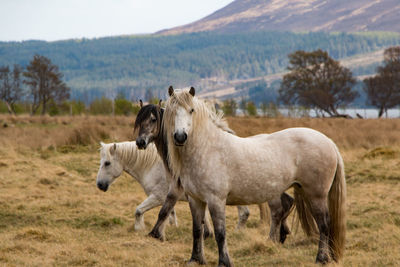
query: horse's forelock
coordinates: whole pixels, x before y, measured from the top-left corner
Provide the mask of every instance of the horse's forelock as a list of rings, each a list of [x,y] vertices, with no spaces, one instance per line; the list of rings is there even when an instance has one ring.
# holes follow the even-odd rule
[[[157,119],[159,122],[160,116],[160,109],[157,105],[149,104],[140,109],[138,113],[135,121],[134,128],[135,130],[147,119],[153,114]]]
[[[202,125],[206,121],[210,119],[217,127],[221,129],[230,133],[234,134],[233,130],[229,128],[228,124],[225,119],[222,111],[218,112],[216,111],[214,106],[205,102],[204,100],[194,97],[187,91],[176,91],[168,100],[166,104],[166,115],[164,119],[165,122],[171,130],[174,125],[174,121],[176,113],[178,106],[182,106],[184,108],[188,110],[194,108],[193,120],[194,124]]]

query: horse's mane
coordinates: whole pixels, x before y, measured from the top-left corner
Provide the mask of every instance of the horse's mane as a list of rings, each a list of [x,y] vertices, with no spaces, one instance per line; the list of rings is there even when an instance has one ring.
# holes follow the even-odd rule
[[[192,120],[194,126],[200,128],[210,120],[216,127],[231,134],[235,134],[233,130],[230,129],[222,111],[217,112],[213,105],[191,95],[188,90],[175,90],[173,95],[166,101],[165,114],[163,120],[163,126],[168,138],[168,148],[169,166],[173,173],[173,177],[179,177],[181,168],[181,161],[179,153],[172,139],[173,134],[169,131],[174,128],[176,111],[178,106],[181,106],[188,110],[194,109]]]
[[[115,152],[118,158],[123,166],[129,166],[130,169],[146,169],[151,167],[160,159],[154,144],[149,144],[145,150],[139,150],[136,145],[135,141],[131,142],[123,142],[117,143],[102,144],[101,153],[105,153],[106,156],[109,157],[111,156],[111,149],[113,149],[114,144],[117,146]]]

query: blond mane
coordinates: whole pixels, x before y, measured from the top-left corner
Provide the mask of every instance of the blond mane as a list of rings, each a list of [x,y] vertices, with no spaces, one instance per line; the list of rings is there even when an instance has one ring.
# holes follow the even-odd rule
[[[176,112],[179,105],[189,111],[194,108],[193,116],[192,116],[194,128],[201,127],[211,120],[214,125],[222,130],[232,134],[236,133],[231,129],[230,129],[222,111],[216,111],[214,105],[191,95],[188,90],[175,90],[173,95],[166,101],[165,111],[163,121],[163,126],[167,136],[169,164],[175,178],[180,177],[181,161],[179,154],[172,138],[173,134],[169,131],[174,128]]]
[[[117,157],[121,162],[122,166],[128,166],[132,169],[139,169],[137,168],[144,169],[151,168],[156,162],[160,160],[157,150],[154,144],[149,144],[146,150],[139,150],[136,145],[136,142],[122,142],[118,143],[103,144],[101,148],[101,153],[105,155],[107,158],[111,158],[111,149],[113,149],[114,144],[117,146],[115,152]]]

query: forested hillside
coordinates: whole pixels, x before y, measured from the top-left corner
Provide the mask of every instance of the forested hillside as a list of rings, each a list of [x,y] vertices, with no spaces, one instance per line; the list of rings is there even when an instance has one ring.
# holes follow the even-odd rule
[[[104,94],[109,97],[121,92],[131,99],[136,99],[144,96],[147,89],[151,88],[154,94],[164,96],[166,87],[171,84],[177,87],[195,85],[200,92],[207,84],[207,80],[217,81],[217,85],[233,79],[247,79],[284,71],[287,66],[287,55],[297,50],[310,50],[321,49],[327,51],[332,58],[339,59],[373,51],[386,47],[400,44],[400,35],[395,33],[366,33],[360,34],[330,33],[253,32],[232,34],[199,33],[170,36],[147,35],[92,39],[69,40],[54,42],[33,41],[19,42],[0,42],[0,66],[18,64],[26,66],[36,53],[51,59],[65,75],[67,84],[72,90],[72,97],[89,101]],[[358,66],[357,74],[374,74],[374,67]]]

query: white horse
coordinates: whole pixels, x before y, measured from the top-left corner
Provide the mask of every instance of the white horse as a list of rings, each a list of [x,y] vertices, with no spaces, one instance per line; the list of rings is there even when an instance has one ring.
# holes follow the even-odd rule
[[[164,116],[164,127],[168,140],[169,164],[175,178],[179,177],[183,189],[190,197],[193,222],[193,247],[191,260],[204,265],[203,240],[198,233],[202,231],[201,222],[207,204],[214,224],[214,230],[219,252],[219,265],[232,266],[228,251],[225,230],[225,205],[244,205],[268,202],[270,206],[279,205],[279,195],[290,187],[295,187],[295,202],[303,229],[308,230],[314,226],[314,219],[317,224],[320,236],[316,262],[326,263],[332,260],[339,261],[343,254],[345,237],[345,210],[346,188],[343,160],[335,144],[322,133],[306,128],[293,128],[266,135],[259,135],[248,138],[242,138],[228,133],[220,129],[210,120],[209,111],[203,101],[194,97],[195,91],[193,87],[188,91],[175,92],[170,88]],[[271,237],[275,241],[279,233],[273,234],[273,230],[279,230],[280,216],[279,209],[271,208]]]
[[[136,208],[135,215],[135,221],[134,230],[145,230],[144,219],[144,213],[149,210],[162,205],[164,203],[169,187],[165,177],[165,172],[162,160],[160,158],[154,145],[150,145],[146,150],[138,150],[135,142],[126,142],[106,144],[101,142],[100,157],[101,155],[100,165],[97,176],[97,187],[103,191],[107,191],[110,185],[125,171],[135,179],[142,187],[148,197]],[[169,223],[177,225],[177,220],[175,212],[171,211]]]
[[[136,208],[135,215],[135,221],[134,230],[145,230],[144,219],[144,213],[158,206],[162,206],[167,196],[169,189],[169,184],[167,180],[164,165],[157,152],[156,146],[152,143],[148,145],[146,150],[138,150],[136,142],[132,142],[124,142],[107,144],[101,143],[100,155],[101,157],[100,164],[97,176],[97,187],[104,192],[108,190],[109,187],[124,171],[131,175],[142,187],[148,197]],[[247,207],[238,207],[239,220],[238,223],[238,229],[244,226],[249,215]],[[169,217],[170,224],[178,225],[176,215],[173,207]],[[212,235],[212,228],[207,216],[204,221],[207,229],[205,236]],[[187,201],[186,196],[180,196],[179,201]],[[163,234],[160,239],[165,239]]]

